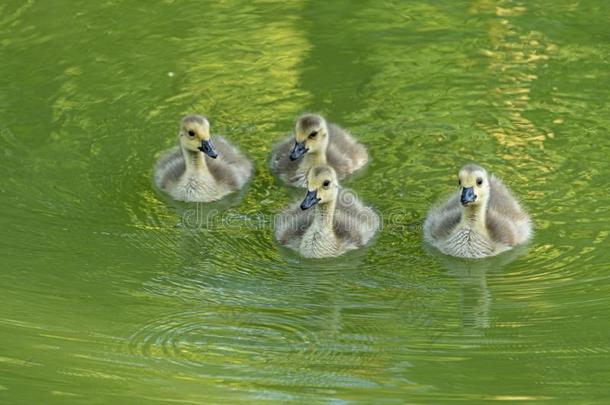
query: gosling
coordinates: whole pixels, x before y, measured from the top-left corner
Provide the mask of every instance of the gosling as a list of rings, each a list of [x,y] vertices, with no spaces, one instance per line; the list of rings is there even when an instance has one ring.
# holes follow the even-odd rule
[[[532,223],[528,215],[501,180],[494,176],[489,176],[486,170],[476,164],[468,164],[459,171],[459,183],[461,190],[455,193],[443,204],[432,208],[429,212],[424,224],[424,239],[445,254],[465,258],[481,258],[496,255],[525,242],[533,236]]]
[[[366,245],[374,235],[379,226],[379,217],[372,209],[363,205],[352,191],[340,188],[335,170],[329,166],[313,167],[309,172],[307,178],[308,190],[305,198],[300,204],[296,203],[279,216],[276,222],[276,237],[280,244],[284,245],[300,253],[304,258],[324,258],[340,256],[346,252]]]
[[[220,136],[210,136],[210,126],[208,120],[200,115],[188,115],[182,119],[179,132],[179,146],[171,149],[163,154],[156,164],[154,179],[157,187],[167,193],[175,200],[190,202],[208,202],[218,200],[225,196],[242,188],[251,176],[252,170],[252,163],[224,138]]]
[[[273,148],[271,166],[273,171],[284,181],[289,185],[296,187],[306,187],[306,177],[308,172],[312,167],[328,165],[334,168],[340,180],[364,166],[368,160],[368,155],[365,147],[354,139],[347,131],[336,125],[327,123],[322,116],[315,114],[305,114],[297,119],[294,134],[288,137]]]

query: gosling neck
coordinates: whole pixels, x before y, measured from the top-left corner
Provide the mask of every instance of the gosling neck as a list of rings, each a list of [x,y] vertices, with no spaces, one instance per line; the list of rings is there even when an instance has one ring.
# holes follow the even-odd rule
[[[204,153],[200,151],[194,151],[184,148],[182,145],[181,147],[184,158],[187,171],[200,172],[204,173],[208,171],[207,162],[206,164]]]
[[[325,165],[327,164],[326,155],[326,148],[322,148],[321,150],[311,151],[306,153],[304,161],[305,161],[307,167],[312,167]]]
[[[314,226],[320,229],[331,231],[333,230],[334,212],[335,214],[336,200],[334,199],[327,203],[321,204],[317,204],[314,209],[315,209],[314,218]]]
[[[487,203],[487,199],[480,201],[479,204],[463,207],[462,220],[461,218],[461,222],[472,228],[482,231],[482,232],[486,230]]]

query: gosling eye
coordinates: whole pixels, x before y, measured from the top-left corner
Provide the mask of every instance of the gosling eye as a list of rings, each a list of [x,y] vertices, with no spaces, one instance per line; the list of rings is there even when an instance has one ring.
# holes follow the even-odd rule
[[[309,138],[312,139],[316,137],[318,133],[318,131],[314,131],[309,134]]]
[[[458,179],[458,185],[461,186],[461,181],[462,180]]]
[[[331,183],[330,180],[326,180],[323,182],[323,186],[326,188],[329,187],[330,183]]]
[[[188,134],[190,137],[194,137],[195,136],[195,132],[191,129],[192,130],[188,130]]]
[[[483,179],[479,177],[480,178],[477,178],[476,183],[479,187],[480,186],[483,184]]]

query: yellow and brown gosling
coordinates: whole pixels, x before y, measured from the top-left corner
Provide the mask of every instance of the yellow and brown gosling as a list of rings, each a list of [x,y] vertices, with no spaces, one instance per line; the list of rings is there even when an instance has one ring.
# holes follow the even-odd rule
[[[165,152],[157,162],[154,176],[156,185],[176,200],[191,202],[208,202],[218,200],[230,193],[239,190],[246,184],[252,173],[252,164],[241,152],[224,138],[216,135],[210,136],[210,126],[208,120],[200,115],[188,115],[182,119],[179,132],[179,146]]]
[[[424,236],[426,241],[448,255],[466,258],[481,258],[501,253],[527,241],[533,234],[532,223],[528,215],[501,180],[494,176],[490,176],[484,168],[474,164],[470,164],[463,167],[458,173],[460,189],[451,196],[446,202],[431,209],[424,223]]]
[[[340,187],[335,170],[329,166],[320,166],[310,169],[307,178],[307,194],[302,202],[294,204],[281,214],[276,222],[276,237],[280,244],[284,245],[298,252],[303,256],[309,258],[317,258],[336,257],[348,251],[362,247],[369,242],[379,227],[379,217],[371,208],[363,205],[353,192]]]
[[[291,186],[300,187],[306,187],[306,175],[310,169],[317,166],[329,165],[335,169],[339,181],[362,167],[368,162],[368,154],[365,147],[359,143],[345,130],[337,125],[327,122],[322,116],[315,114],[305,114],[298,118],[295,125],[294,133],[275,146],[272,152],[271,168],[284,181]]]

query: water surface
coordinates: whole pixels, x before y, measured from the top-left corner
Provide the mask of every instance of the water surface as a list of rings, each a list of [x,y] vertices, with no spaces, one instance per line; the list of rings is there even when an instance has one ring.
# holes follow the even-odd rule
[[[2,266],[0,274],[0,404],[123,403],[127,404],[288,403],[316,404],[485,402],[495,400],[606,402],[610,399],[609,229],[610,73],[610,3],[602,0],[521,2],[504,0],[383,2],[363,1],[227,2],[167,1],[138,5],[117,1],[8,1],[0,4],[0,190]],[[267,170],[272,145],[290,130],[296,115],[315,110],[348,128],[368,146],[372,160],[365,170],[344,183],[384,216],[384,227],[370,247],[333,260],[305,260],[275,244],[269,219],[302,193],[282,186]],[[430,204],[456,187],[456,169],[475,160],[504,179],[528,208],[537,227],[534,241],[523,249],[484,261],[449,260],[422,245],[421,223]],[[174,144],[179,117],[194,110],[209,116],[213,129],[234,141],[255,161],[256,175],[246,190],[219,203],[202,206],[173,203],[152,188],[151,173],[156,153]]]

